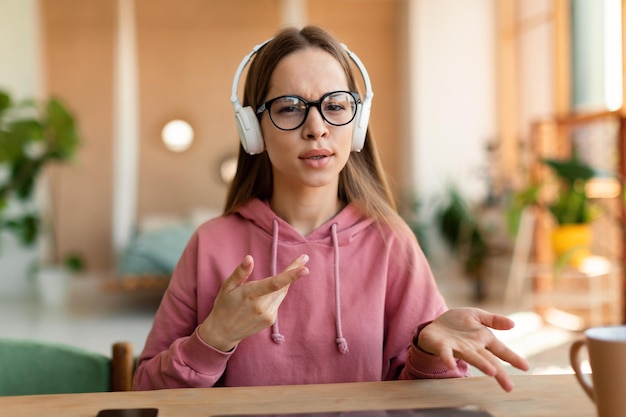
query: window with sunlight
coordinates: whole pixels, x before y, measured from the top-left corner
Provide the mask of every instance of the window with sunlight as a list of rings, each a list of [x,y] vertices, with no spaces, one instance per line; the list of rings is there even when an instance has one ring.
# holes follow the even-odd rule
[[[572,108],[576,111],[598,111],[607,110],[612,111],[621,108],[623,101],[623,89],[622,85],[623,73],[622,65],[621,0],[572,0],[572,7],[572,98]]]

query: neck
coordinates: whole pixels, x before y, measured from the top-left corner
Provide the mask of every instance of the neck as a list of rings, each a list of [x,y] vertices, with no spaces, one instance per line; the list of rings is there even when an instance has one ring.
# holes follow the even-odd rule
[[[297,230],[299,231],[302,236],[306,236],[340,212],[344,205],[337,197],[335,192],[332,196],[319,192],[313,192],[306,195],[281,195],[274,194],[270,201],[270,206],[275,213]]]

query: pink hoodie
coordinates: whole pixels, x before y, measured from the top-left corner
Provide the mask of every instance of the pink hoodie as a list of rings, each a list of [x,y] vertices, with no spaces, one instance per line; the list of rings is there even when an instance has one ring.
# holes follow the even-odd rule
[[[216,218],[200,226],[189,242],[173,274],[170,285],[163,298],[139,361],[134,380],[134,388],[139,390],[184,387],[271,385],[457,377],[470,375],[466,362],[458,361],[457,369],[449,371],[439,358],[419,350],[411,342],[418,325],[431,321],[447,309],[425,258],[407,226],[404,233],[392,233],[387,226],[380,226],[350,205],[305,238],[275,214],[267,203],[254,199],[231,216]],[[254,257],[255,267],[250,280],[262,279],[281,271],[294,259],[302,253],[308,254],[310,274],[292,284],[281,306],[274,326],[244,340],[230,352],[221,352],[204,343],[199,337],[196,329],[209,313],[222,283],[248,253]]]

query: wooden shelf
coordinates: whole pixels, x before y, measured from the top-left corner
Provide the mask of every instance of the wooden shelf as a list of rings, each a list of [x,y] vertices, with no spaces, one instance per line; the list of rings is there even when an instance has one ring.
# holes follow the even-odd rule
[[[545,319],[547,314],[555,309],[580,318],[580,330],[590,326],[621,324],[622,309],[621,302],[621,275],[620,268],[610,263],[610,267],[601,272],[587,271],[582,271],[571,267],[561,272],[557,275],[545,272],[549,270],[544,269],[538,274],[534,276],[535,288],[533,295],[533,306]]]
[[[108,278],[103,280],[102,287],[105,291],[122,292],[158,291],[164,292],[169,284],[170,278],[169,276],[152,275],[140,275],[136,276],[127,276],[116,278]]]

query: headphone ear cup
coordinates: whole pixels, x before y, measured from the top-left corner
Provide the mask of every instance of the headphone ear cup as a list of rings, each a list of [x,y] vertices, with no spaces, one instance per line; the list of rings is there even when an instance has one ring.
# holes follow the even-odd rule
[[[368,124],[371,106],[371,100],[364,100],[357,113],[355,117],[355,121],[353,130],[352,145],[351,150],[355,152],[360,152],[363,148],[367,131]]]
[[[235,113],[238,132],[241,143],[244,149],[248,154],[252,155],[261,153],[264,149],[264,144],[259,123],[255,113],[251,107],[247,106],[248,107],[239,107]]]

